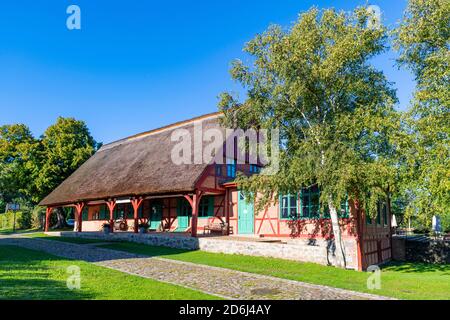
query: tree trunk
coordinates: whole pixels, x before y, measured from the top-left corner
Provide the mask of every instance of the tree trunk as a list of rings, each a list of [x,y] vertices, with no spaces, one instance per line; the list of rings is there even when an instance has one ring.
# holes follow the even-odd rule
[[[57,224],[53,227],[56,229],[61,229],[66,227],[65,213],[63,209],[62,208],[58,208],[54,211],[56,211],[57,220]]]
[[[346,259],[345,246],[342,237],[337,210],[332,201],[329,201],[328,205],[330,210],[330,215],[331,219],[332,227],[336,249],[336,260],[337,266],[342,268],[346,268],[347,264],[346,263]]]

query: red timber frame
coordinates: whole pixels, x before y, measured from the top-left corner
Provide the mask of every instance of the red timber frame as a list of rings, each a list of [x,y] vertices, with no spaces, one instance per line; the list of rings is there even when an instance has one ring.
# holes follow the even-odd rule
[[[75,208],[75,219],[77,223],[76,226],[77,232],[82,232],[82,212],[84,208],[87,205],[83,202],[79,202],[71,206]],[[50,221],[51,215],[54,209],[53,207],[48,207],[47,206],[46,211],[45,232],[48,232],[50,227]]]
[[[77,232],[82,232],[82,212],[85,206],[85,203],[83,202],[79,202],[74,205],[77,223]]]
[[[45,228],[45,232],[48,232],[49,230],[50,224],[50,220],[51,214],[53,210],[53,208],[51,207],[47,207],[46,209],[46,213]]]
[[[214,216],[209,218],[208,221],[209,222],[213,222],[217,219],[221,221],[223,224],[223,217],[220,216],[219,213],[222,208],[224,208],[225,204],[225,197],[227,196],[224,196],[220,204],[217,208],[217,209],[214,214]]]
[[[198,231],[198,214],[200,201],[204,194],[204,192],[199,190],[196,190],[192,197],[189,195],[184,195],[184,197],[190,204],[192,208],[192,217],[191,236],[193,237],[197,237]]]
[[[110,199],[106,201],[106,204],[109,210],[110,216],[110,222],[109,220],[110,227],[110,231],[113,232],[114,232],[114,210],[117,204],[115,199]]]
[[[131,199],[131,203],[134,211],[134,233],[138,233],[139,225],[139,217],[138,213],[139,209],[142,204],[144,199],[141,197],[139,198],[137,198]]]
[[[362,271],[366,269],[367,268],[364,250],[364,231],[366,223],[366,219],[365,214],[360,208],[359,201],[354,201],[354,205],[356,213],[356,220],[357,234],[356,238],[357,244],[358,271]]]

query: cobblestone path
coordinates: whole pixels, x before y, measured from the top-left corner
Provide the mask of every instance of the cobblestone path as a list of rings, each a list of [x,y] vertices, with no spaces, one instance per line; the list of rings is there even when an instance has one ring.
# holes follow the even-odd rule
[[[46,252],[60,257],[87,261],[97,265],[127,273],[187,287],[229,299],[242,300],[265,300],[270,299],[293,300],[367,300],[388,299],[383,297],[340,289],[310,284],[267,276],[208,266],[153,257],[151,258],[130,253],[100,248],[90,245],[84,245],[30,238],[23,236],[0,236],[0,245],[14,245]]]

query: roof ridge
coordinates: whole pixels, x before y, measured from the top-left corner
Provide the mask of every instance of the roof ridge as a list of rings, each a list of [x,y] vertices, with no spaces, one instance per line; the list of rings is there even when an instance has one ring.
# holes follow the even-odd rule
[[[180,121],[164,126],[154,129],[135,134],[109,143],[102,146],[97,152],[104,151],[124,143],[137,139],[149,136],[149,135],[158,134],[170,129],[173,129],[179,127],[184,126],[197,121],[202,120],[218,117],[223,113],[219,111],[220,112],[215,112],[206,114],[189,119]]]

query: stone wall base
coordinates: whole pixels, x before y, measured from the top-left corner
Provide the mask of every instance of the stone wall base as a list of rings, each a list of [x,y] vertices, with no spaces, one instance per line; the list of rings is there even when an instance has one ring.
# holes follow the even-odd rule
[[[310,262],[325,265],[336,265],[336,261],[334,241],[329,241],[321,239],[307,240],[309,239],[302,239],[290,240],[286,243],[268,243],[251,241],[233,240],[222,240],[215,238],[200,238],[199,241],[201,250],[209,252],[229,254],[235,254],[266,257],[277,258],[302,262]],[[346,256],[348,268],[357,269],[357,246],[356,241],[352,239],[344,240],[346,249]]]
[[[302,262],[310,262],[325,265],[336,265],[335,247],[333,241],[321,239],[290,239],[283,243],[269,242],[246,241],[241,239],[237,240],[230,238],[223,239],[217,238],[194,238],[186,236],[169,233],[159,234],[147,234],[119,233],[105,234],[101,232],[85,232],[81,233],[71,232],[51,232],[47,234],[55,236],[61,236],[98,239],[106,241],[126,241],[145,244],[152,246],[160,246],[188,250],[200,250],[215,253],[234,254],[277,258]],[[357,269],[357,245],[355,239],[346,239],[344,242],[346,249],[347,264],[349,269]]]

